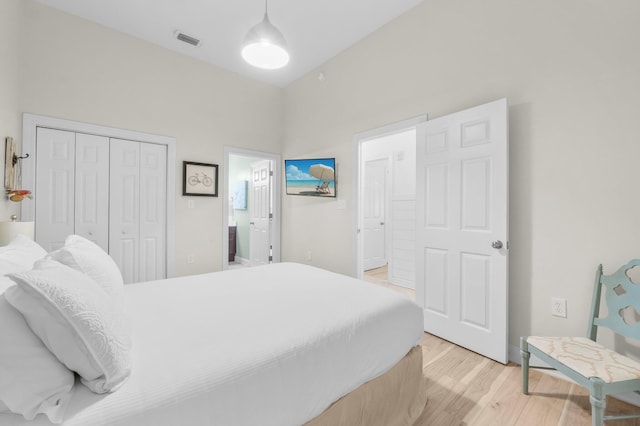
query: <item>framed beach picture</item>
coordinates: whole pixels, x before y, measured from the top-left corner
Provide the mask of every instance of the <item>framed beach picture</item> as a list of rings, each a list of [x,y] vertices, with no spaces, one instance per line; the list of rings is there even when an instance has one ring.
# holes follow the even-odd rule
[[[248,181],[245,180],[242,180],[234,182],[232,193],[233,205],[234,210],[247,210],[247,195]]]
[[[285,160],[286,193],[289,195],[296,195],[320,197],[336,197],[335,158],[318,158],[316,159],[299,159]]]
[[[183,195],[196,196],[205,196],[218,197],[218,165],[214,164],[183,161]]]

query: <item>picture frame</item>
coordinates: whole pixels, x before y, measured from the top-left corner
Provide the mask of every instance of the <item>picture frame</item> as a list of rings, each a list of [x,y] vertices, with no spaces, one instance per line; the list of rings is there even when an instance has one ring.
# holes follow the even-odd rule
[[[218,197],[218,164],[203,163],[187,161],[183,161],[183,196],[203,196]]]
[[[232,194],[233,206],[234,210],[247,210],[247,196],[248,180],[241,180],[234,182]]]
[[[328,158],[296,159],[285,159],[285,172],[286,194],[289,195],[337,198],[336,183],[336,159],[332,157]]]

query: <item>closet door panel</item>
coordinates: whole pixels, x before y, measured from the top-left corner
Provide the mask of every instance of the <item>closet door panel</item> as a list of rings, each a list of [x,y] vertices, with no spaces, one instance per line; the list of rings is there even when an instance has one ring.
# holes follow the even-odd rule
[[[75,180],[76,184],[75,193],[75,233],[84,237],[94,242],[108,252],[109,248],[109,199],[107,195],[109,191],[109,138],[100,136],[76,133]]]
[[[66,237],[74,232],[75,217],[74,213],[75,159],[75,133],[66,131],[38,127],[36,143],[36,178],[35,235],[36,241],[48,251],[52,251],[62,246]]]
[[[140,246],[140,233],[139,222],[140,218],[139,201],[140,193],[139,189],[140,181],[140,143],[131,141],[116,139],[110,139],[110,185],[109,189],[110,207],[109,252],[122,272],[125,283],[139,282]]]
[[[167,151],[166,146],[147,143],[140,143],[140,259],[141,257],[139,281],[146,281],[166,278],[166,187]]]

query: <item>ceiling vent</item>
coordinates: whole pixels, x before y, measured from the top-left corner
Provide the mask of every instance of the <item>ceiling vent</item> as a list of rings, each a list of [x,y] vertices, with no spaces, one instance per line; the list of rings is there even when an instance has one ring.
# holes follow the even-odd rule
[[[179,31],[175,31],[175,36],[177,40],[181,41],[196,47],[200,46],[201,42],[201,40],[183,33]]]

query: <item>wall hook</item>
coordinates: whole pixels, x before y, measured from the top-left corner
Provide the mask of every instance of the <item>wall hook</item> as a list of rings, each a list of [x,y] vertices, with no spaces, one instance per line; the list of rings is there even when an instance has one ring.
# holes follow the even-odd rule
[[[23,156],[17,156],[14,152],[12,160],[12,164],[15,166],[17,164],[18,160],[26,159],[29,158],[29,154],[27,153]]]

